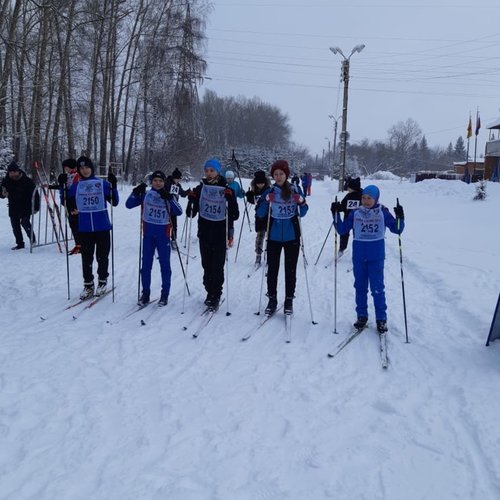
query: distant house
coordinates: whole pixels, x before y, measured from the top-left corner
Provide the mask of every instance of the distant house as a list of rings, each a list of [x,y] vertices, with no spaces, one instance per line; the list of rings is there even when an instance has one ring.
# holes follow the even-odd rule
[[[490,179],[498,181],[498,177],[500,168],[500,117],[486,126],[486,128],[490,130],[490,140],[486,142],[484,160],[485,158],[485,179]],[[495,131],[496,133],[496,139],[495,136]]]
[[[454,162],[453,165],[455,173],[463,176],[467,170],[469,174],[471,181],[475,182],[481,179],[489,179],[491,176],[491,171],[486,171],[485,161],[467,161],[469,162],[464,161],[462,162]]]

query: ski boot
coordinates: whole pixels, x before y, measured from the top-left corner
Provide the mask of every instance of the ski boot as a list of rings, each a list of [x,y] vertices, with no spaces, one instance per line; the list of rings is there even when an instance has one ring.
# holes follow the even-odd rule
[[[293,314],[293,297],[286,297],[284,303],[284,314]]]
[[[98,282],[98,285],[95,294],[98,298],[99,297],[105,294],[107,289],[107,280],[101,280],[101,278]]]
[[[228,240],[227,244],[229,248],[232,248],[234,243],[234,241],[233,237],[229,237],[231,238],[228,238]]]
[[[362,330],[366,327],[368,319],[367,317],[358,317],[357,321],[353,324],[354,328],[357,330]]]
[[[137,303],[137,305],[141,307],[145,307],[150,301],[150,294],[148,293],[142,292],[142,294],[140,298]]]
[[[167,305],[168,303],[168,294],[163,292],[161,294],[160,300],[158,301],[158,305],[159,307],[163,307]]]
[[[84,301],[94,296],[94,286],[93,282],[91,283],[84,283],[84,288],[80,295],[80,300]]]
[[[208,308],[210,312],[214,312],[218,310],[220,302],[220,296],[212,296],[211,299],[210,305],[208,305]]]
[[[73,255],[80,254],[81,252],[81,246],[79,245],[75,245],[73,249],[71,249],[68,253],[68,255]]]
[[[11,248],[11,250],[15,250],[24,249],[25,247],[24,243],[20,244],[18,244],[15,246]]]
[[[255,266],[256,268],[260,267],[261,263],[261,256],[262,255],[258,254],[256,256],[255,262]]]
[[[384,320],[377,320],[376,323],[377,328],[377,332],[380,334],[386,333],[388,331],[387,322]]]
[[[177,250],[178,248],[178,246],[176,240],[171,240],[171,249],[173,250]]]
[[[212,295],[208,293],[204,302],[204,305],[208,307],[211,305],[212,301]]]
[[[269,295],[269,300],[267,306],[265,310],[265,314],[266,316],[270,316],[275,313],[275,312],[277,308],[277,300],[276,295]]]

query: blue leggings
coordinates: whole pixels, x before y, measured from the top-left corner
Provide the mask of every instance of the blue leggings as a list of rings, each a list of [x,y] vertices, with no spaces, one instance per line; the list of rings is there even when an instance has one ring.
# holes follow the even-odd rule
[[[145,235],[143,238],[143,250],[141,272],[142,289],[144,293],[150,293],[151,279],[151,272],[154,258],[155,248],[158,252],[162,281],[162,294],[169,294],[171,279],[170,255],[171,251],[170,241],[167,235]]]
[[[354,282],[357,317],[368,317],[368,305],[367,301],[368,289],[369,284],[374,303],[375,312],[376,316],[376,320],[387,320],[386,309],[386,305],[384,279],[384,260],[375,260],[373,261],[353,261]]]

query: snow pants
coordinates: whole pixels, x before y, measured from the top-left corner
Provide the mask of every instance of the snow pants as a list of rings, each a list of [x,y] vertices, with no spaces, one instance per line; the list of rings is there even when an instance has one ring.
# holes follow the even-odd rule
[[[226,243],[225,238],[215,242],[215,238],[213,238],[209,241],[203,238],[199,238],[200,251],[202,262],[203,272],[203,284],[208,295],[219,297],[221,296],[224,282],[224,268],[226,253]]]
[[[110,239],[110,230],[89,232],[80,232],[82,264],[82,268],[84,283],[93,283],[94,280],[93,269],[94,250],[97,262],[97,269],[98,279],[102,281],[106,280],[108,276],[109,256],[111,246]]]
[[[267,288],[268,296],[277,296],[277,285],[280,262],[281,249],[284,249],[285,281],[285,297],[293,298],[296,285],[296,268],[300,249],[299,240],[293,240],[285,242],[269,240],[267,244],[267,261],[268,265],[267,280]]]
[[[143,235],[143,250],[141,266],[141,278],[143,293],[149,295],[151,286],[151,277],[152,267],[155,253],[155,249],[158,253],[161,273],[162,288],[160,294],[168,296],[171,284],[171,270],[170,259],[171,249],[170,240],[167,234],[147,235]]]
[[[386,309],[387,309],[385,296],[384,277],[384,259],[369,261],[353,261],[354,286],[355,290],[356,310],[358,317],[368,317],[368,307],[367,298],[369,285],[373,299],[375,311],[376,320],[387,320]]]
[[[16,241],[16,245],[23,246],[24,242],[21,227],[24,229],[28,237],[29,241],[31,237],[31,229],[30,215],[24,215],[22,216],[10,216],[11,224],[14,235]],[[33,242],[36,240],[33,234]]]

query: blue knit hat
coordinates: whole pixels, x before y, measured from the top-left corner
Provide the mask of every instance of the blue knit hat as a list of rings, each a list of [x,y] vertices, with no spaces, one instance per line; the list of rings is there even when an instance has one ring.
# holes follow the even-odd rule
[[[373,185],[369,185],[364,188],[362,192],[362,195],[367,195],[374,199],[376,203],[378,201],[380,195],[380,192],[377,186]]]
[[[225,178],[228,179],[230,178],[233,179],[235,178],[235,175],[233,171],[231,170],[227,170],[225,174]]]
[[[222,167],[218,160],[217,160],[213,158],[208,160],[207,160],[204,165],[204,169],[211,168],[215,170],[218,174],[220,174]]]

